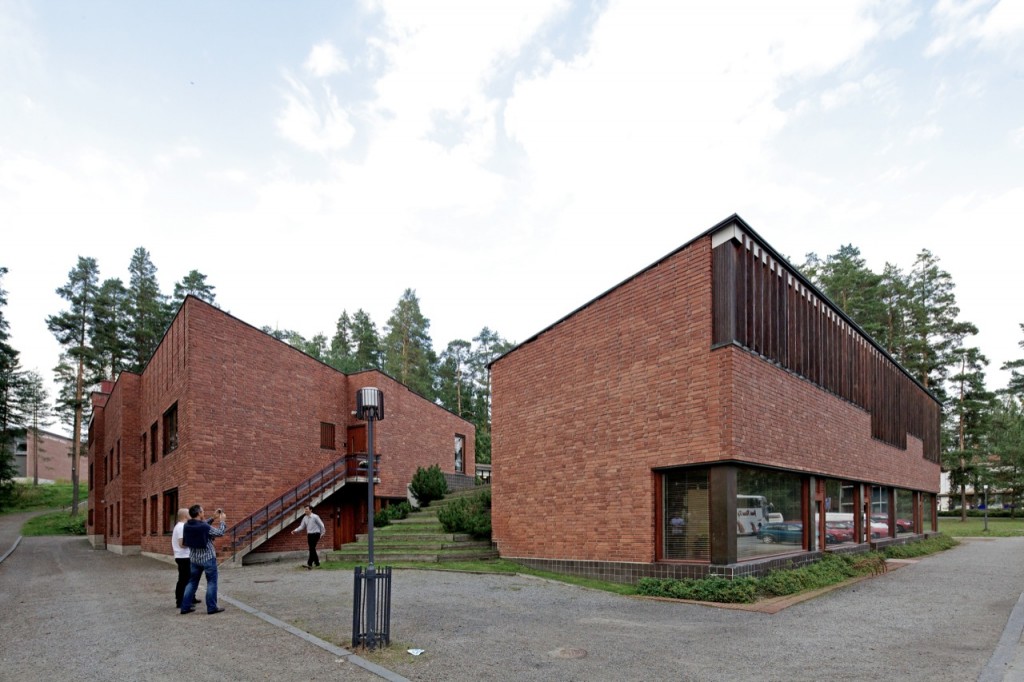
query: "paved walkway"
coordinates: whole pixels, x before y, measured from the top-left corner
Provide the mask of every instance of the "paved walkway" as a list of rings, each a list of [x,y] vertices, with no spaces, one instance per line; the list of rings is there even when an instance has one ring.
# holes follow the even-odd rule
[[[354,657],[346,646],[351,635],[352,573],[347,571],[306,571],[295,564],[276,564],[221,571],[222,614],[179,616],[173,606],[174,567],[158,561],[95,551],[81,538],[25,538],[0,567],[0,680],[35,680],[73,675],[78,680],[304,680],[328,677],[349,680],[816,680],[820,679],[983,680],[1024,680],[1021,634],[1024,629],[1024,539],[970,540],[948,552],[905,564],[900,570],[826,592],[773,613],[623,597],[526,576],[481,575],[411,570],[395,571],[392,614],[392,646],[382,652]],[[17,535],[9,529],[18,519],[0,516],[0,556]],[[419,657],[406,652],[412,648],[425,650]]]

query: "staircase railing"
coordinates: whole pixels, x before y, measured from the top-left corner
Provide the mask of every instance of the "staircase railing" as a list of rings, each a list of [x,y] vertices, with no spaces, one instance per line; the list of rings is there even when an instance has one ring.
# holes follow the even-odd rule
[[[224,535],[230,539],[226,549],[232,553],[232,558],[244,549],[251,550],[259,538],[266,539],[270,537],[275,526],[293,521],[298,516],[297,511],[307,504],[313,504],[316,497],[335,487],[338,482],[353,478],[360,478],[365,481],[368,467],[366,454],[350,454],[333,462],[230,528]],[[379,466],[380,454],[376,454],[374,463],[375,473],[375,482],[379,481]]]

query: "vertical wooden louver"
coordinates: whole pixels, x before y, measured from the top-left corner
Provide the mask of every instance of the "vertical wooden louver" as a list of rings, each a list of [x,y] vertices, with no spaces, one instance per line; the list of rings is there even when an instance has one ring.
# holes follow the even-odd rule
[[[738,344],[871,413],[871,436],[905,450],[907,433],[922,440],[925,458],[938,464],[940,407],[936,400],[820,293],[747,234],[732,226],[713,237],[712,265],[713,345]]]

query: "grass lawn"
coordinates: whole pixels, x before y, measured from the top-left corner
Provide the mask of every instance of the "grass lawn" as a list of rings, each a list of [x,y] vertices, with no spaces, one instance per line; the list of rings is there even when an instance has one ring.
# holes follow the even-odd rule
[[[34,511],[70,507],[72,500],[73,490],[72,483],[58,483],[34,485],[30,483],[16,483],[9,499],[3,503],[3,513]],[[81,509],[86,505],[88,492],[85,487],[80,485],[79,490]]]
[[[939,530],[943,533],[952,537],[1011,537],[1024,536],[1024,518],[988,518],[988,532],[984,531],[985,522],[984,518],[968,517],[966,521],[961,522],[960,517],[945,517],[939,516]]]

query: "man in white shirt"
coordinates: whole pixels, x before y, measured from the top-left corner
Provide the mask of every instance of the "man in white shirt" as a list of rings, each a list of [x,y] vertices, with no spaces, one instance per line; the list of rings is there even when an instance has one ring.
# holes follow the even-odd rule
[[[304,506],[304,515],[298,527],[291,532],[294,534],[306,529],[308,543],[309,555],[306,566],[307,570],[311,570],[313,566],[319,567],[320,563],[316,550],[316,546],[319,540],[326,530],[325,526],[319,516],[313,512],[310,505]]]
[[[183,530],[185,522],[188,518],[188,509],[182,508],[177,511],[177,522],[172,531],[171,542],[173,554],[178,571],[178,578],[175,589],[176,608],[180,609],[185,589],[190,577],[190,555],[189,548],[183,545]],[[199,599],[193,597],[193,603],[199,603]]]

